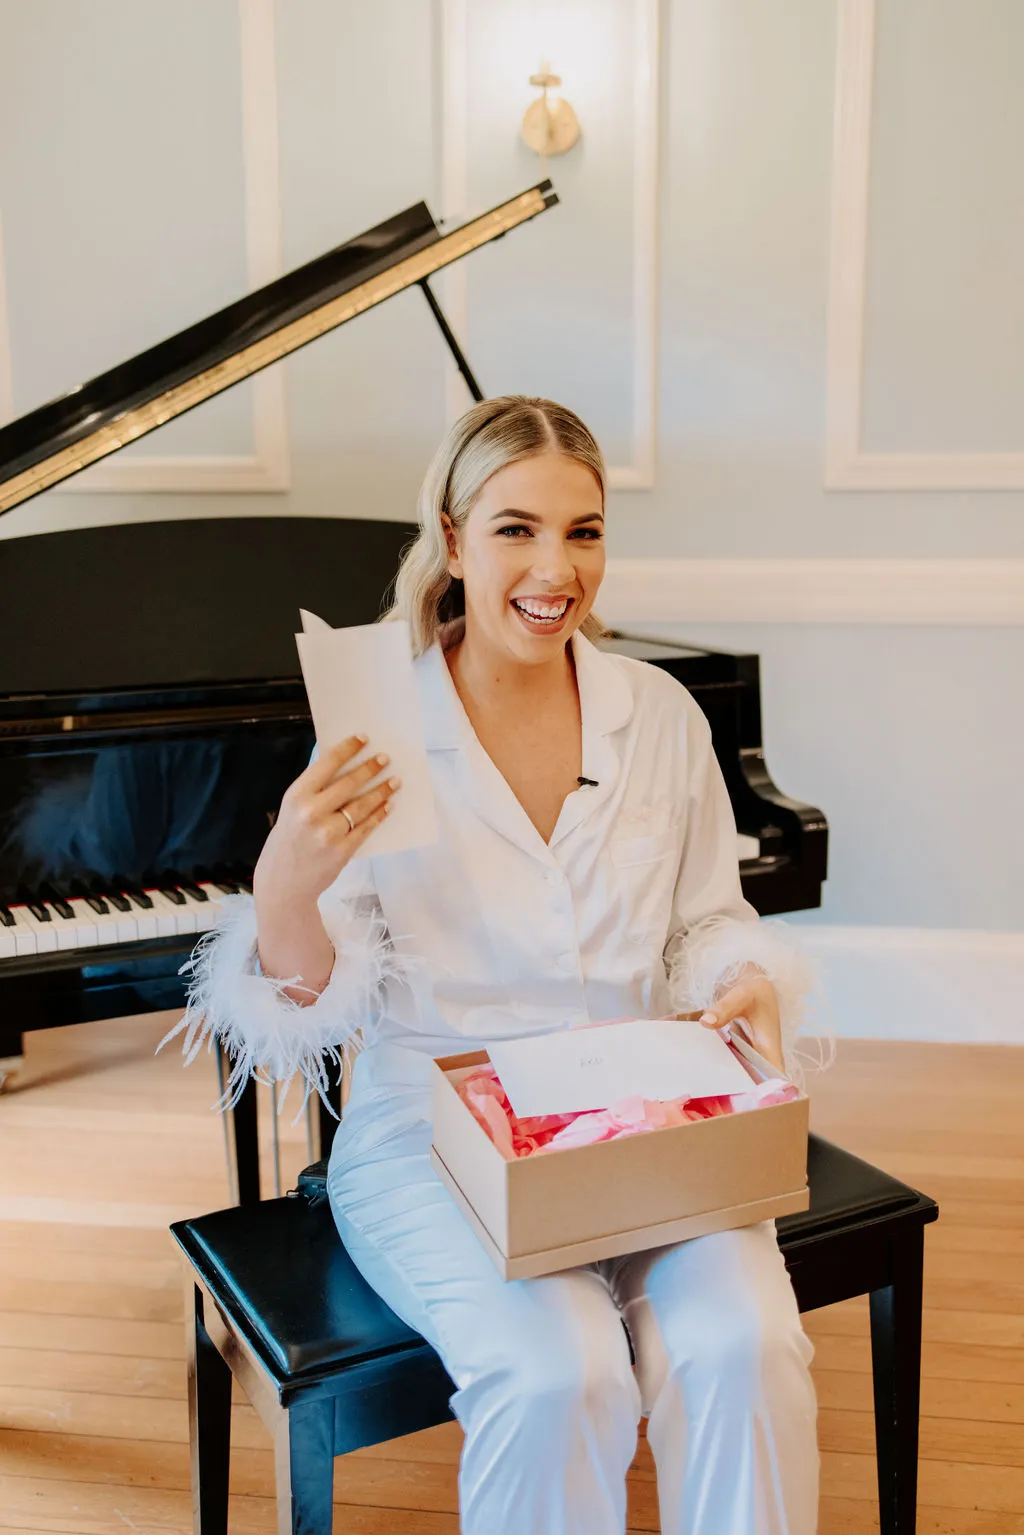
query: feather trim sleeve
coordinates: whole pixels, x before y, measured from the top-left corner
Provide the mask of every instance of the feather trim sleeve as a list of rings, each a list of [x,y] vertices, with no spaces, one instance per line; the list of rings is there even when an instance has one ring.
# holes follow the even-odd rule
[[[305,1082],[304,1102],[314,1089],[326,1100],[329,1062],[340,1068],[342,1051],[349,1045],[358,1048],[370,1042],[380,1010],[382,986],[400,969],[378,901],[374,898],[324,900],[323,918],[337,955],[329,982],[313,1002],[302,1006],[286,994],[286,987],[301,987],[301,977],[271,978],[258,971],[256,917],[251,896],[226,897],[217,926],[202,937],[181,972],[188,977],[186,1013],[162,1042],[183,1033],[183,1054],[188,1065],[203,1047],[213,1048],[215,1040],[225,1048],[232,1064],[221,1107],[235,1106],[250,1075],[263,1082],[289,1083],[298,1074]]]
[[[804,1061],[822,1066],[821,1058],[798,1051],[797,1036],[807,1023],[813,1006],[822,1002],[819,965],[802,949],[792,927],[779,919],[742,920],[725,918],[699,925],[677,948],[669,964],[668,983],[673,1011],[680,1013],[698,1013],[712,1008],[716,1001],[740,979],[747,965],[753,965],[770,979],[777,994],[781,1024],[783,1061],[787,1077],[799,1086],[805,1087]],[[828,1028],[818,1021],[827,1044]]]

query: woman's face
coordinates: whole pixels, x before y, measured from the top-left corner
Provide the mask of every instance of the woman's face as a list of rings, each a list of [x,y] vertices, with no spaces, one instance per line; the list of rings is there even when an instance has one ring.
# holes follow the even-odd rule
[[[581,464],[553,450],[504,467],[486,482],[459,533],[446,526],[449,548],[448,572],[464,582],[467,630],[528,665],[548,661],[565,645],[591,609],[605,570],[602,493],[594,474]]]

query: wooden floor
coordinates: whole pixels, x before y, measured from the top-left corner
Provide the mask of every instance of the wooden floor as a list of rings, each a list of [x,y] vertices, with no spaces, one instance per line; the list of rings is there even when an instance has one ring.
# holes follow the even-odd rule
[[[180,1272],[165,1228],[169,1221],[228,1203],[221,1121],[208,1111],[217,1091],[209,1056],[184,1073],[174,1047],[153,1059],[153,1048],[168,1020],[150,1017],[32,1035],[19,1089],[0,1097],[0,1530],[150,1535],[191,1530]],[[842,1041],[836,1066],[810,1089],[812,1127],[926,1191],[941,1203],[940,1221],[926,1230],[920,1535],[1024,1535],[1024,1049]],[[855,1301],[804,1318],[814,1343],[823,1473],[820,1535],[856,1535],[878,1529],[866,1301]],[[343,1535],[456,1535],[459,1428],[453,1424],[336,1461],[336,1530]],[[233,1420],[232,1532],[273,1530],[272,1463],[263,1426],[240,1396]],[[630,1530],[658,1530],[656,1487],[647,1442],[642,1439],[630,1480]],[[307,1159],[304,1128],[282,1119],[285,1188]]]

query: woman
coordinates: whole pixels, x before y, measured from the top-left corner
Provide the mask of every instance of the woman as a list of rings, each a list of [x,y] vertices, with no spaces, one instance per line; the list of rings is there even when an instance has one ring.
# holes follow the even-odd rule
[[[350,1096],[331,1152],[328,1185],[334,1218],[352,1260],[389,1305],[435,1347],[457,1387],[451,1404],[466,1434],[460,1469],[461,1528],[469,1535],[623,1535],[626,1479],[643,1414],[657,1467],[662,1530],[668,1535],[810,1535],[816,1526],[818,1465],[811,1343],[804,1334],[772,1220],[540,1278],[503,1282],[429,1164],[431,1056],[610,1017],[680,1015],[720,1029],[738,1019],[765,1056],[801,1080],[793,1046],[808,971],[775,924],[763,924],[740,893],[734,819],[703,714],[685,689],[659,669],[598,649],[594,603],[604,571],[605,468],[593,437],[574,413],[547,400],[507,397],[477,404],[451,430],[428,471],[421,497],[421,535],[404,558],[390,615],[409,620],[440,828],[437,845],[374,859],[372,838],[400,782],[364,791],[387,758],[348,768],[362,739],[329,745],[288,790],[256,870],[253,902],[241,901],[196,959],[187,1044],[216,1033],[234,1052],[236,1088],[252,1068],[320,1083],[324,1048],[354,1054]],[[453,604],[465,617],[441,622]]]

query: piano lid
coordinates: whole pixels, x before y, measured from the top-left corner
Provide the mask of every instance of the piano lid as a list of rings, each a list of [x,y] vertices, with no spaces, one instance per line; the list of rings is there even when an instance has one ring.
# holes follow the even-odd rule
[[[437,313],[427,280],[432,274],[553,206],[559,200],[547,180],[444,235],[423,201],[44,406],[0,428],[0,515],[405,289],[421,283]]]

